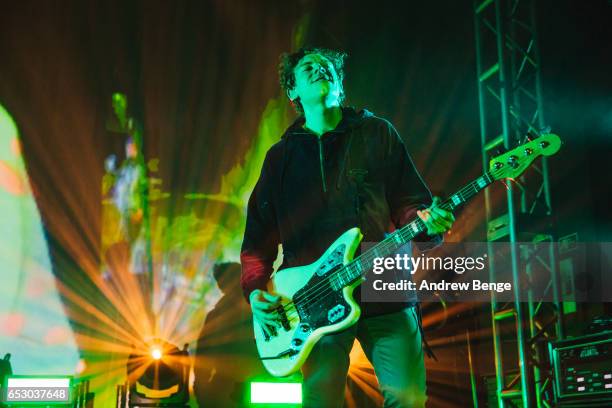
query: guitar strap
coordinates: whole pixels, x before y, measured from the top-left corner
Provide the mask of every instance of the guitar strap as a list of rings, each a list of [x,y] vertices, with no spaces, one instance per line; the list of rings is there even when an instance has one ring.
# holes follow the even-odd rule
[[[368,174],[367,163],[364,146],[365,142],[362,132],[356,132],[349,136],[345,154],[341,168],[338,175],[337,187],[340,188],[342,178],[346,177],[349,183],[351,192],[357,226],[362,230],[364,225],[362,218],[362,211],[365,179]],[[356,138],[360,139],[353,143]]]

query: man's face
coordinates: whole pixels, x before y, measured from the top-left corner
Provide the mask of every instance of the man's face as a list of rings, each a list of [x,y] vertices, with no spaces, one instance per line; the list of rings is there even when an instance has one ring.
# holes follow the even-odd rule
[[[292,99],[300,98],[302,105],[318,104],[322,102],[327,106],[335,106],[339,105],[339,101],[342,90],[342,86],[332,63],[326,58],[318,54],[308,54],[301,59],[294,69],[295,83],[295,87],[289,91],[289,97]]]

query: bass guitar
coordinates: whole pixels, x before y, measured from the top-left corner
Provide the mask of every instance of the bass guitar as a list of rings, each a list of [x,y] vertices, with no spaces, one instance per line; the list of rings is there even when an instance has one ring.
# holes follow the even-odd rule
[[[427,229],[419,216],[414,219],[356,258],[353,257],[363,237],[358,227],[343,232],[316,262],[308,265],[283,269],[274,274],[268,285],[269,292],[281,296],[281,304],[278,308],[281,328],[265,331],[255,319],[254,332],[259,355],[266,369],[274,376],[287,376],[299,370],[317,341],[325,335],[344,330],[357,322],[360,316],[360,308],[352,295],[355,288],[362,283],[366,272],[371,269],[375,258],[392,255],[400,247]],[[490,160],[489,170],[438,205],[446,210],[453,211],[498,179],[518,178],[537,157],[554,155],[560,149],[561,141],[556,134],[545,134]]]

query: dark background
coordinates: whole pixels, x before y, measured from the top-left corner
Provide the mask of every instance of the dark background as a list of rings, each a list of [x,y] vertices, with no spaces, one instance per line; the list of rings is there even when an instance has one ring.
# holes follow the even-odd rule
[[[143,122],[147,157],[159,157],[164,186],[175,193],[218,191],[221,176],[242,159],[254,136],[267,100],[279,96],[276,69],[279,54],[290,49],[292,33],[300,17],[311,16],[305,32],[305,44],[340,48],[349,52],[345,85],[349,104],[367,108],[392,121],[403,136],[421,172],[434,191],[447,194],[480,172],[480,156],[473,21],[470,1],[415,2],[314,2],[235,1],[185,2],[3,1],[0,17],[0,101],[14,117],[21,132],[28,168],[44,214],[53,229],[54,219],[63,218],[62,228],[82,229],[95,249],[99,230],[99,189],[104,157],[122,150],[122,138],[105,131],[111,93],[117,90],[127,92],[134,115]],[[610,2],[594,1],[540,1],[538,11],[545,117],[552,130],[562,136],[566,145],[550,166],[559,235],[577,231],[583,240],[602,240],[610,238],[607,177],[612,125],[610,66]]]
[[[304,44],[340,48],[348,52],[345,86],[349,104],[369,109],[393,122],[403,137],[417,165],[434,192],[446,195],[479,174],[481,168],[472,1],[401,2],[381,1],[216,1],[201,2],[121,1],[2,1],[0,17],[0,101],[14,118],[20,130],[27,167],[46,226],[62,243],[70,242],[68,253],[84,253],[97,262],[100,231],[100,185],[104,159],[109,154],[122,152],[122,138],[105,130],[112,91],[126,91],[135,116],[144,123],[146,157],[159,157],[164,187],[177,196],[190,192],[216,193],[220,188],[220,176],[240,162],[254,139],[266,103],[279,95],[276,72],[278,54],[291,48],[293,32],[299,19],[309,16]],[[537,2],[545,115],[548,125],[565,140],[562,151],[549,162],[558,237],[576,231],[583,242],[611,240],[609,165],[612,139],[611,32],[612,5],[607,1],[545,1]],[[482,196],[457,216],[473,220],[470,239],[485,240]]]

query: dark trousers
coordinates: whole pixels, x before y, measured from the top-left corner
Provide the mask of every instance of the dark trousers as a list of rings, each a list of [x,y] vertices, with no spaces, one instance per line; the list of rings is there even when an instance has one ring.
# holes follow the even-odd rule
[[[426,399],[426,375],[423,356],[422,341],[415,308],[410,307],[398,312],[362,319],[355,325],[343,332],[325,336],[318,342],[302,369],[304,379],[303,404],[305,408],[323,408],[342,407],[344,402],[345,384],[350,361],[349,355],[355,339],[358,339],[367,357],[372,364],[384,399],[384,407],[424,407]]]

